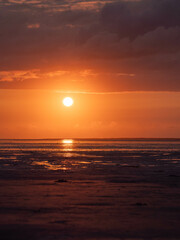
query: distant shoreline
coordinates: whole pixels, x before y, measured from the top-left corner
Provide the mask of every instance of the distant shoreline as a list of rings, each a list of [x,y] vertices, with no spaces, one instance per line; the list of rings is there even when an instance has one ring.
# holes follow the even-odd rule
[[[6,138],[0,139],[0,141],[60,141],[66,139],[71,139],[75,141],[180,141],[180,138],[74,138],[66,137],[64,138],[38,138],[26,139],[28,138],[23,139],[17,138],[18,139],[12,138],[13,139]]]

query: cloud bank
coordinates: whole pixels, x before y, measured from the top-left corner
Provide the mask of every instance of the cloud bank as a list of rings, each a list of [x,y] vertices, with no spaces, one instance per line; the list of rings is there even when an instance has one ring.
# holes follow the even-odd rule
[[[85,1],[31,0],[27,1],[21,0],[12,0],[6,1],[0,0],[0,51],[1,55],[0,60],[0,88],[15,89],[37,88],[44,89],[44,88],[61,90],[113,92],[122,91],[180,91],[180,44],[180,0],[174,0],[109,1]]]

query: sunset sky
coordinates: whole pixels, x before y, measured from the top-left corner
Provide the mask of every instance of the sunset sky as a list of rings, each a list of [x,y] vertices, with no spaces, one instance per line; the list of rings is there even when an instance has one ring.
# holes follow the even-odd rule
[[[121,0],[117,1],[111,0],[93,1],[67,0],[0,0],[0,138],[44,138],[113,137],[180,137],[180,13],[180,0]],[[67,108],[62,104],[63,98],[68,96],[74,99],[74,106]]]

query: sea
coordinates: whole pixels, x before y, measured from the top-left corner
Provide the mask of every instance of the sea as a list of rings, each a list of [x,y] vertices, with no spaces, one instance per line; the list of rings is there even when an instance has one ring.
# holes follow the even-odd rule
[[[180,139],[61,139],[23,140],[17,139],[19,140],[0,140],[0,168],[1,172],[10,171],[11,175],[17,171],[21,172],[32,173],[36,171],[42,172],[44,174],[56,172],[71,173],[80,173],[101,175],[102,174],[121,174],[123,168],[135,169],[143,169],[147,171],[154,171],[165,172],[170,175],[178,175],[180,167]]]
[[[86,239],[91,240],[99,239],[106,240],[115,240],[119,239],[126,240],[135,239],[139,240],[146,239],[157,240],[180,239],[179,217],[180,213],[180,139],[57,139],[29,140],[0,140],[0,231],[1,239],[36,240],[45,239],[82,240]]]

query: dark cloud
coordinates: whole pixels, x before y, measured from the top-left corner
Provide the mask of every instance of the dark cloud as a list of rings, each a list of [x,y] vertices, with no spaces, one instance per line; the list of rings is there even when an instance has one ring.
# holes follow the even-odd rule
[[[180,73],[179,67],[180,61],[180,4],[179,0],[153,0],[131,1],[61,1],[53,0],[5,1],[0,0],[0,50],[1,54],[0,63],[0,88],[45,88],[78,88],[87,91],[87,90],[120,91],[132,90],[180,91],[180,82],[178,77]],[[15,72],[21,75],[21,82],[13,75]],[[57,71],[65,71],[67,74],[56,76]],[[11,76],[13,81],[6,81],[7,76]],[[38,69],[39,74],[34,75],[34,69]],[[50,77],[49,72],[55,72]],[[84,70],[87,74],[80,74]],[[24,71],[29,73],[24,75]],[[73,84],[70,78],[74,80]]]
[[[102,11],[101,19],[104,26],[108,31],[117,33],[120,38],[127,37],[131,38],[135,38],[139,35],[141,35],[154,30],[160,27],[168,28],[178,26],[180,26],[180,1],[176,0],[143,0],[141,1],[119,1],[105,6]]]

